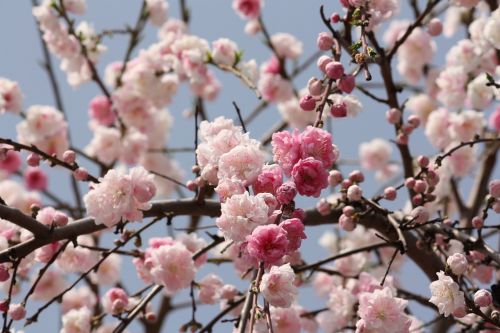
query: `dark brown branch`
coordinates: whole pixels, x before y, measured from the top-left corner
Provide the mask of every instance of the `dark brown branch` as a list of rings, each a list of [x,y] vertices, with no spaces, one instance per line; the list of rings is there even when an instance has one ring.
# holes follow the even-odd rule
[[[45,238],[50,236],[50,229],[46,226],[30,216],[25,214],[17,209],[8,206],[4,204],[0,204],[0,218],[4,219],[20,227],[30,231],[34,234],[35,238]]]

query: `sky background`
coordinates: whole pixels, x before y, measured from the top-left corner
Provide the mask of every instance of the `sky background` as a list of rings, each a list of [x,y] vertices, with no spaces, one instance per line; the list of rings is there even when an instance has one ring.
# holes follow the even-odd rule
[[[42,56],[39,38],[31,11],[31,0],[0,0],[0,75],[19,82],[24,98],[24,108],[34,104],[55,105],[47,75],[39,64]],[[259,64],[268,59],[272,53],[262,44],[261,36],[248,36],[243,31],[246,21],[240,19],[231,8],[231,0],[186,0],[191,12],[190,32],[209,41],[224,37],[234,40],[243,51],[245,61],[254,58]],[[299,64],[316,51],[315,42],[317,34],[324,30],[319,14],[319,6],[326,1],[308,0],[267,0],[263,17],[270,33],[289,32],[303,42],[304,52],[300,59]],[[358,144],[379,137],[393,139],[393,128],[384,120],[385,106],[368,99],[358,92],[353,93],[363,102],[363,112],[356,118],[343,119],[333,122],[333,141],[341,150],[341,157],[345,159],[356,159],[358,155]],[[59,60],[53,58],[74,145],[83,148],[92,137],[87,125],[88,119],[87,112],[89,100],[100,92],[93,82],[74,89],[67,84],[65,73],[59,70]],[[96,31],[112,28],[121,28],[136,21],[140,0],[88,0],[88,11],[83,17],[74,17],[79,21],[83,19],[93,23]],[[231,103],[236,100],[244,115],[248,115],[259,102],[252,91],[248,90],[235,76],[212,69],[224,87],[216,101],[206,103],[207,114],[210,120],[220,115],[236,119],[236,115]],[[183,116],[183,112],[192,106],[192,97],[184,84],[168,108],[175,119],[168,147],[185,147],[193,145],[193,120]],[[404,266],[399,278],[403,286],[428,296],[428,278],[411,263]],[[98,69],[102,76],[106,64],[123,58],[128,41],[124,35],[103,40],[108,50],[101,58]],[[319,259],[319,254],[326,256],[327,252],[317,245],[317,241],[326,230],[333,230],[328,226],[307,229],[308,238],[302,246],[304,258],[309,262]],[[253,138],[260,138],[280,117],[275,107],[269,107],[256,120],[247,126]],[[54,306],[40,316],[40,322],[27,328],[25,332],[58,332],[58,308]],[[15,126],[21,118],[5,113],[0,120],[0,136],[15,138]],[[179,326],[190,320],[190,311],[180,311],[168,318],[163,332],[176,332]],[[50,189],[64,197],[73,198],[68,189],[68,176],[50,178]],[[300,296],[301,304],[312,311],[323,306],[310,288],[305,288]],[[228,266],[210,266],[197,274],[198,280],[211,270],[234,284],[235,276]],[[434,152],[420,131],[411,139],[412,152],[429,153]],[[141,285],[131,265],[124,263],[123,276],[130,281],[128,290],[139,290]],[[313,66],[294,80],[295,88],[302,89],[312,75],[318,75],[317,69]],[[203,306],[199,308],[199,321],[206,323],[218,310],[217,306]],[[373,174],[368,173],[364,192],[371,197],[383,185],[373,180]],[[148,23],[141,46],[145,47],[157,41],[156,29]],[[195,160],[192,153],[174,155],[180,164],[188,171]],[[411,309],[425,319],[431,318],[431,312],[413,304]],[[179,17],[178,1],[170,1],[170,17]],[[327,1],[326,12],[340,11],[338,1]],[[439,38],[438,54],[443,55],[450,42]],[[302,200],[299,205],[304,208],[314,206],[315,200]],[[408,17],[411,13],[403,6],[398,18]],[[224,324],[216,332],[230,332],[230,324]],[[186,219],[177,218],[175,224],[182,226]],[[150,234],[158,235],[163,229],[151,229]],[[176,301],[186,300],[186,293],[181,293]],[[132,326],[131,332],[142,332],[138,326]],[[50,170],[50,175],[61,174],[65,172]],[[374,68],[374,83],[379,78]],[[397,161],[399,157],[394,149],[393,156]],[[213,224],[213,220],[205,220],[204,224]],[[357,167],[344,167],[346,172]],[[243,290],[247,283],[239,284]]]

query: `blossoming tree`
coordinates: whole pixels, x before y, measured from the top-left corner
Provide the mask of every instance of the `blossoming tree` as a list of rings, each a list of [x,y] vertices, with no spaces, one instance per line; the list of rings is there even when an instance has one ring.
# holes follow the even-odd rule
[[[135,24],[99,31],[84,19],[87,5],[84,0],[33,0],[32,12],[39,30],[45,66],[55,101],[54,105],[24,105],[23,91],[14,78],[0,78],[0,112],[18,115],[17,137],[0,137],[0,265],[2,332],[37,331],[49,308],[59,307],[62,314],[60,333],[164,332],[168,314],[180,308],[186,309],[169,326],[184,332],[292,333],[305,332],[387,332],[392,333],[458,330],[483,333],[500,331],[500,287],[495,281],[500,268],[499,236],[500,186],[495,167],[500,138],[500,9],[496,0],[400,1],[341,0],[313,9],[324,28],[314,36],[316,49],[305,51],[302,42],[289,33],[272,33],[266,25],[263,0],[233,0],[232,9],[246,22],[245,33],[263,39],[270,57],[259,65],[232,40],[222,38],[209,42],[190,31],[189,1],[179,0],[180,18],[168,17],[169,4],[164,0],[143,0]],[[101,92],[87,103],[92,138],[85,147],[77,147],[69,137],[79,125],[69,122],[59,87],[56,62],[72,87],[95,84]],[[375,112],[392,131],[359,144],[359,157],[351,160],[343,156],[343,146],[333,144],[333,127],[363,112]],[[193,140],[179,148],[166,143],[174,119],[167,109],[183,85],[189,89],[194,103],[187,117],[192,124]],[[225,71],[255,94],[256,109],[245,113],[236,96],[226,103],[231,112],[221,116],[207,106],[224,88],[216,77]],[[124,59],[101,66],[107,38],[123,34],[128,40]],[[246,128],[265,110],[280,113],[280,123],[268,127],[260,140]],[[399,272],[410,261],[428,277],[428,289],[419,290]],[[73,199],[57,195],[58,181],[48,171],[69,175]],[[138,50],[147,26],[156,26],[159,40]],[[176,152],[191,154],[193,162],[185,166],[174,161]],[[327,250],[322,255],[307,250],[311,243],[318,242]],[[433,149],[425,154],[416,143],[426,137]],[[421,316],[414,303],[433,310],[435,317]],[[309,237],[315,227],[325,231],[318,241]],[[134,282],[123,267],[131,266],[140,283]],[[305,71],[312,74],[307,83],[296,78]],[[437,42],[447,38],[451,47],[443,49]],[[220,274],[222,265],[237,274]],[[407,13],[405,20],[393,19],[401,12]],[[312,285],[316,296],[302,290]]]

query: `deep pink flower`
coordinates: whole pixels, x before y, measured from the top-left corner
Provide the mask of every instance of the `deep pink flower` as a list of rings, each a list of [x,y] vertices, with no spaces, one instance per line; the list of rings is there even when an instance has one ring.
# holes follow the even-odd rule
[[[354,90],[355,84],[355,79],[353,75],[346,75],[336,81],[337,85],[338,88],[343,92],[347,94],[349,94]]]
[[[99,125],[108,126],[113,124],[116,118],[115,114],[111,108],[111,102],[106,96],[97,96],[93,98],[90,102],[89,109],[89,116],[99,124]]]
[[[251,235],[247,237],[247,250],[250,255],[251,256],[260,261],[264,261],[265,263],[272,264],[278,262],[287,252],[289,244],[289,241],[287,237],[287,232],[282,228],[273,224],[271,225],[266,225],[255,228]]]
[[[276,197],[280,204],[288,204],[292,201],[293,201],[297,193],[297,191],[296,187],[294,183],[290,181],[284,183],[280,186],[278,188],[276,191]]]
[[[328,186],[328,175],[329,175],[322,162],[317,160],[312,157],[300,160],[293,168],[292,173],[292,177],[297,187],[299,194],[307,196],[319,197],[321,190]]]
[[[305,230],[304,225],[299,218],[293,218],[282,221],[279,226],[286,231],[289,243],[288,248],[288,252],[292,252],[297,250],[300,248],[302,239],[306,239],[307,237],[304,231]]]
[[[25,183],[27,188],[33,190],[43,190],[47,188],[48,182],[47,176],[41,169],[37,168],[30,167],[25,171],[24,176]]]
[[[253,185],[253,189],[255,193],[268,193],[275,194],[277,189],[282,185],[283,181],[283,174],[282,170],[280,166],[276,164],[272,165],[265,165],[262,169],[261,173],[258,175],[256,180]]]
[[[301,158],[304,159],[311,157],[322,162],[325,169],[326,168],[330,168],[337,158],[337,151],[333,147],[331,134],[324,130],[316,127],[308,126],[300,135]]]
[[[128,295],[123,289],[119,288],[113,288],[108,290],[104,296],[103,295],[102,302],[104,311],[108,314],[115,315],[122,313],[126,308],[128,304]]]
[[[12,173],[18,171],[22,164],[22,161],[18,153],[12,150],[8,150],[5,155],[5,158],[1,159],[0,160],[0,169],[7,171],[8,173]]]
[[[248,19],[256,19],[260,14],[261,9],[262,5],[262,0],[234,0],[232,6],[235,11],[243,18]]]

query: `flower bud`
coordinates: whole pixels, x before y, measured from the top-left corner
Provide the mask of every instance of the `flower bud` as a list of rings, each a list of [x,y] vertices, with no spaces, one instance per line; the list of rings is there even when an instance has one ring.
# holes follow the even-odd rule
[[[320,50],[325,51],[327,51],[331,49],[334,43],[334,39],[333,39],[332,35],[326,32],[320,32],[317,38],[317,46]]]
[[[489,306],[492,302],[492,296],[490,292],[484,289],[479,289],[474,295],[474,303],[479,307],[485,307]]]
[[[457,275],[457,276],[461,275],[466,272],[468,266],[468,262],[467,259],[464,254],[460,253],[455,253],[447,258],[447,264],[451,270],[453,274]]]

